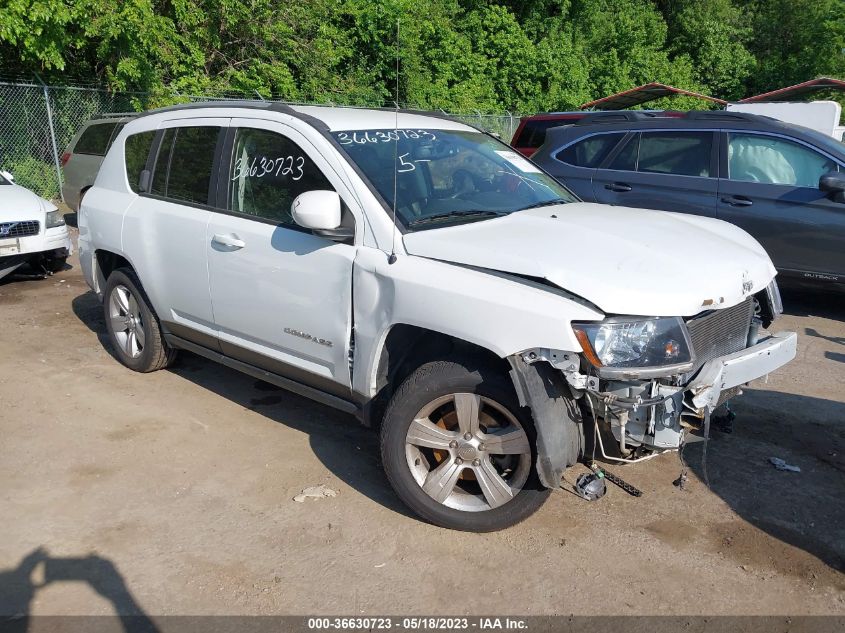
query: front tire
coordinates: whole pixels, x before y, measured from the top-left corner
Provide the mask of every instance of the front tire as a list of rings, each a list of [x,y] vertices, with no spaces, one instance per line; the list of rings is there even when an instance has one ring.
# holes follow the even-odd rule
[[[62,271],[65,269],[68,257],[66,256],[62,256],[60,257],[53,257],[47,260],[46,265],[47,269],[52,273],[57,273]]]
[[[427,521],[445,528],[476,532],[489,532],[512,526],[534,513],[551,493],[540,484],[536,470],[535,435],[530,413],[518,406],[513,386],[506,374],[465,357],[426,363],[413,372],[397,390],[387,408],[381,430],[381,451],[384,468],[393,489],[407,506]]]
[[[114,271],[109,275],[104,292],[104,316],[109,337],[119,359],[123,364],[135,371],[146,373],[167,367],[174,359],[177,353],[164,342],[157,317],[153,311],[138,279],[133,270],[122,268]]]

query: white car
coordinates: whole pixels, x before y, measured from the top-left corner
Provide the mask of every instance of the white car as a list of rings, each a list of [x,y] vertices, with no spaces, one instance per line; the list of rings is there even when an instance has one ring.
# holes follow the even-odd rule
[[[11,273],[24,264],[30,264],[36,271],[57,272],[63,269],[73,247],[63,216],[56,206],[27,189],[13,183],[13,176],[4,170],[0,175],[0,279]]]
[[[560,483],[564,469],[589,456],[604,430],[596,451],[611,460],[634,461],[678,448],[688,428],[707,428],[711,411],[744,384],[787,363],[796,353],[796,334],[764,332],[781,310],[772,262],[757,242],[738,227],[709,218],[583,203],[544,172],[495,138],[455,120],[408,112],[220,102],[167,108],[136,117],[116,137],[80,210],[80,259],[88,283],[103,299],[108,333],[122,363],[143,373],[168,366],[178,350],[188,350],[350,413],[380,430],[382,462],[393,489],[408,506],[433,524],[483,532],[508,526],[532,514]]]

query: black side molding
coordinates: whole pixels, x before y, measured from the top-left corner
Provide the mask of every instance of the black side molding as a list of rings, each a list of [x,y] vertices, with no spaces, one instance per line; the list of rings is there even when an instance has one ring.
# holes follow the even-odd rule
[[[165,338],[168,344],[175,348],[192,352],[256,378],[267,382],[302,396],[351,414],[360,416],[361,410],[357,404],[307,385],[295,381],[232,358],[215,351],[173,335],[165,333]]]

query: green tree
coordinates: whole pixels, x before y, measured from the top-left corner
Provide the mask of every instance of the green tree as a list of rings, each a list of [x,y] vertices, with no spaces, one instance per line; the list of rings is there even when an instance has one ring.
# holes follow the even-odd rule
[[[753,27],[754,36],[748,47],[757,59],[757,69],[747,82],[749,95],[801,82],[822,75],[845,76],[845,6],[841,0],[746,0],[742,5]]]
[[[81,81],[104,84],[115,90],[150,92],[151,99],[137,99],[138,107],[180,101],[193,94],[245,96],[367,105],[391,105],[395,98],[396,20],[401,23],[400,100],[403,104],[454,111],[530,111],[570,109],[595,98],[654,80],[731,99],[825,74],[845,76],[845,13],[841,0],[421,0],[161,0],[2,0],[0,7],[0,59],[3,75],[38,75],[51,82]],[[648,104],[652,107],[703,107],[698,99],[680,98]]]
[[[729,100],[737,100],[744,96],[745,84],[754,70],[756,60],[746,47],[753,33],[746,14],[729,0],[661,0],[658,4],[667,23],[669,48],[673,55],[687,55],[691,59],[694,79],[709,94]]]

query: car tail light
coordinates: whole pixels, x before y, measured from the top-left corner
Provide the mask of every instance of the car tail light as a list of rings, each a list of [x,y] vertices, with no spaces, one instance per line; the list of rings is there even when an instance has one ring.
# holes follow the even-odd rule
[[[71,157],[71,153],[70,152],[66,152],[62,154],[60,162],[61,166],[62,167],[63,167],[67,164]]]

